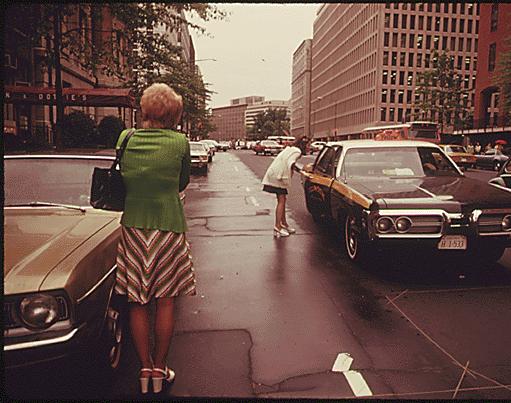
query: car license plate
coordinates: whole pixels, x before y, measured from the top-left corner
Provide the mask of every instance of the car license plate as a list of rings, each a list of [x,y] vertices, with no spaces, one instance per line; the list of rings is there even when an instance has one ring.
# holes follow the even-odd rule
[[[467,243],[466,236],[462,235],[444,235],[438,244],[438,249],[447,249],[466,250],[467,248]]]

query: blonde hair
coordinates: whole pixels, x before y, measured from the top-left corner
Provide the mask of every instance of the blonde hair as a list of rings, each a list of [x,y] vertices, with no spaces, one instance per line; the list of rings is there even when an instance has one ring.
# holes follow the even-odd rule
[[[182,97],[175,92],[171,87],[163,83],[155,83],[144,90],[140,103],[142,115],[142,124],[144,128],[174,128],[180,120],[183,108],[183,104]]]

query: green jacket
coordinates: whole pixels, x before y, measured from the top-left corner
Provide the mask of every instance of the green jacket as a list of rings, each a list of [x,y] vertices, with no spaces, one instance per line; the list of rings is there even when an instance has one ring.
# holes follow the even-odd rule
[[[121,161],[121,172],[126,189],[125,209],[120,222],[125,226],[148,229],[156,229],[181,233],[187,230],[183,207],[178,194],[189,184],[191,156],[189,142],[183,134],[167,129],[139,129],[131,136]],[[124,130],[119,137],[116,147],[118,149],[129,130]]]

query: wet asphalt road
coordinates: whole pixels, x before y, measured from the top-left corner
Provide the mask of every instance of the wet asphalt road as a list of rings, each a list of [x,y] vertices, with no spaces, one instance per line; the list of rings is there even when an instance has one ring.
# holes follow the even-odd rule
[[[470,271],[462,262],[439,262],[428,256],[406,256],[405,250],[382,258],[372,267],[362,268],[352,264],[344,254],[336,230],[317,226],[306,212],[299,177],[295,175],[288,202],[289,222],[297,228],[297,235],[278,240],[272,238],[275,197],[261,191],[260,181],[271,159],[243,150],[217,153],[207,176],[194,176],[188,189],[185,209],[189,228],[188,234],[197,275],[198,296],[178,299],[175,331],[168,362],[177,374],[174,384],[161,395],[162,399],[186,397],[297,398],[345,398],[362,397],[424,399],[442,398],[511,399],[511,349],[508,344],[511,325],[511,248],[498,264]],[[73,375],[80,362],[39,374],[39,386],[25,386],[33,391],[31,397],[139,399],[137,380],[138,365],[133,346],[129,344],[120,370],[113,379],[94,381],[90,374]],[[468,172],[486,181],[492,172]],[[51,392],[37,393],[35,387],[49,386]],[[52,373],[58,380],[46,380]]]

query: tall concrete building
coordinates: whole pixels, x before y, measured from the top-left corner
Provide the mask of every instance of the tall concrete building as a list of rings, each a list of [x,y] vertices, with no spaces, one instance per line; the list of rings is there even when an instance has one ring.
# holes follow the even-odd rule
[[[475,102],[474,126],[477,128],[483,128],[489,126],[511,126],[511,122],[504,119],[506,112],[499,103],[499,89],[496,85],[493,78],[498,64],[499,57],[502,53],[510,50],[509,45],[505,40],[511,40],[511,4],[499,3],[489,3],[487,4],[481,4],[479,38],[479,61],[477,71]]]
[[[417,74],[432,68],[432,55],[435,50],[449,52],[454,59],[455,72],[463,77],[463,88],[468,91],[468,105],[472,110],[477,66],[477,35],[479,27],[479,4],[459,3],[328,3],[319,8],[313,28],[311,99],[311,130],[315,138],[355,138],[365,127],[413,120],[420,112],[414,105],[416,97]],[[437,120],[435,116],[422,116],[423,119]]]
[[[290,116],[290,105],[289,101],[281,100],[271,100],[267,101],[257,102],[247,106],[245,113],[245,125],[248,131],[252,127],[255,121],[255,117],[260,113],[272,109],[285,109],[288,117]]]
[[[209,138],[217,140],[228,140],[245,139],[246,137],[245,112],[248,106],[258,102],[264,102],[264,96],[248,96],[230,100],[230,105],[228,106],[213,108],[212,111],[212,122],[217,129],[209,134]]]
[[[296,137],[305,135],[310,137],[310,107],[311,85],[312,39],[307,39],[302,42],[293,55],[291,91],[291,122],[290,120],[291,135]]]

